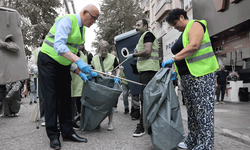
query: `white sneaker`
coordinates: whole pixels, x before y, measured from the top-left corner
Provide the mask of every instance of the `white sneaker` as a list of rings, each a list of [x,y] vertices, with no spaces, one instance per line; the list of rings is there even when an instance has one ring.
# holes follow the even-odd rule
[[[218,105],[221,103],[217,102],[214,104]]]
[[[184,142],[180,142],[178,145],[179,148],[184,149],[188,149],[188,148]]]
[[[117,107],[114,107],[114,112],[117,113],[118,113],[118,111]]]
[[[113,122],[109,122],[111,123],[108,123],[108,127],[107,130],[109,131],[113,131],[114,130],[114,126]]]
[[[43,128],[45,126],[45,122],[42,122],[41,125]]]

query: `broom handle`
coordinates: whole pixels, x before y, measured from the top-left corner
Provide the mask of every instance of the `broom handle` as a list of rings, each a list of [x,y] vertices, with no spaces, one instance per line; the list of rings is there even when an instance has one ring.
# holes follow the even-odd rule
[[[127,81],[128,82],[130,82],[138,85],[145,86],[147,85],[137,82],[124,78],[119,77],[112,75],[110,75],[106,73],[92,69],[90,70],[93,71],[94,71],[101,74],[106,75],[111,77],[116,78]]]

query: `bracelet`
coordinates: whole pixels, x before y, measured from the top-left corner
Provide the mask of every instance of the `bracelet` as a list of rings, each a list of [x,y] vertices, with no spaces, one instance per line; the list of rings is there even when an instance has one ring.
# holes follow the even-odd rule
[[[176,58],[174,54],[172,57],[172,58],[175,62],[176,60]]]

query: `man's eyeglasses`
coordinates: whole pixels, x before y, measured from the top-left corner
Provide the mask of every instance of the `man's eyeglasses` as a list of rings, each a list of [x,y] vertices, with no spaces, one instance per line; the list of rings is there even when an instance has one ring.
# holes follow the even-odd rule
[[[92,18],[92,19],[97,20],[97,17],[95,17],[88,11],[87,11]]]

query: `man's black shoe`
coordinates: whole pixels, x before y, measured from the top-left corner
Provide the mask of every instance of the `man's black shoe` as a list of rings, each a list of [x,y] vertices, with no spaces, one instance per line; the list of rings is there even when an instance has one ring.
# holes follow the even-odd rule
[[[87,143],[87,139],[86,138],[82,138],[77,135],[75,133],[70,136],[65,137],[67,138],[63,138],[63,141],[68,141],[79,142],[83,142]]]
[[[100,124],[95,128],[96,129],[100,129]]]
[[[126,108],[124,112],[124,114],[128,114],[129,113],[129,109]]]
[[[57,139],[53,139],[55,140],[50,140],[50,147],[53,149],[57,150],[61,149],[61,145],[59,140]]]

